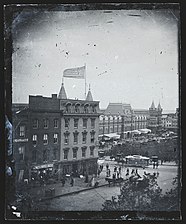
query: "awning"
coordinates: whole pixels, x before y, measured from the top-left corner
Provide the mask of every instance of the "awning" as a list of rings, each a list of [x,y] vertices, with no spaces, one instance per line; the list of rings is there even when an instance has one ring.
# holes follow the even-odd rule
[[[142,133],[151,133],[151,130],[149,129],[140,129],[138,130]]]
[[[140,134],[142,133],[138,130],[133,130],[132,133],[136,134]]]
[[[33,169],[38,169],[36,170],[40,169],[53,168],[53,164],[44,164],[42,165],[34,166]]]
[[[120,135],[119,135],[116,133],[111,133],[107,134],[104,134],[104,136],[111,138],[120,139]]]
[[[128,155],[130,156],[125,156],[126,159],[141,159],[148,160],[151,158],[139,155]]]

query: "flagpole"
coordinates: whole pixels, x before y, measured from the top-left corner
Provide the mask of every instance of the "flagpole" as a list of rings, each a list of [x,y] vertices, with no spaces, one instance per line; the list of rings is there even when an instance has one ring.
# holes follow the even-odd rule
[[[86,99],[86,62],[85,64],[85,101]]]

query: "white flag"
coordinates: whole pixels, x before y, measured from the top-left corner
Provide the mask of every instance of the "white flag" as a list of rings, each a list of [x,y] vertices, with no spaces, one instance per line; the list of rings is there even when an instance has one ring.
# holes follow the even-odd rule
[[[81,67],[72,68],[68,69],[65,69],[63,73],[63,77],[70,78],[71,78],[85,79],[85,68],[87,67],[83,66]]]

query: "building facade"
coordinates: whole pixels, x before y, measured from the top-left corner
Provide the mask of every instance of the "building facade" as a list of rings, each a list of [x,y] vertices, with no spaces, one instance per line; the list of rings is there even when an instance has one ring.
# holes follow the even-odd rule
[[[177,133],[178,125],[178,114],[177,112],[175,113],[163,114],[162,117],[162,127],[168,130],[176,131]]]
[[[153,101],[150,108],[149,109],[149,115],[148,128],[152,130],[154,132],[155,132],[159,129],[162,128],[162,111],[163,111],[159,102],[157,109],[155,106],[154,101]]]
[[[90,89],[89,89],[86,100],[68,99],[65,90],[63,83],[62,85],[59,94],[52,94],[52,97],[34,96],[29,96],[29,103],[25,111],[21,110],[16,117],[16,105],[12,105],[15,111],[13,126],[16,127],[14,131],[14,151],[17,156],[17,170],[23,177],[18,179],[30,178],[30,174],[31,170],[47,169],[51,169],[60,176],[64,174],[72,174],[76,175],[83,174],[97,174],[97,168],[98,148],[97,144],[99,131],[99,101],[93,101],[92,95]],[[25,172],[27,165],[29,172]],[[18,164],[24,164],[24,166],[19,165]],[[21,154],[23,154],[21,159],[20,160]]]
[[[28,116],[29,112],[28,108],[28,104],[14,104],[13,103],[12,108],[13,136],[13,152],[15,161],[16,181],[21,181],[25,178],[24,177],[28,178],[30,174],[30,161],[28,156],[29,152],[29,142],[28,144],[29,136],[29,123]]]
[[[132,108],[130,104],[116,103],[109,103],[108,108],[107,106],[106,110],[102,110],[102,112],[100,116],[99,130],[99,134],[102,135],[106,134],[115,133],[119,134],[122,138],[127,138],[132,137],[133,134],[132,134],[134,130],[143,129],[144,129],[148,126],[149,111],[147,110],[139,109],[141,110],[135,109],[137,110],[133,109]]]

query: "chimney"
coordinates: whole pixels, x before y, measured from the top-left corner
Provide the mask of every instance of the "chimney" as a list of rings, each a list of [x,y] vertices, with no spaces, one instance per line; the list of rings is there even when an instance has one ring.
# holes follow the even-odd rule
[[[52,99],[57,99],[57,94],[52,94]]]

